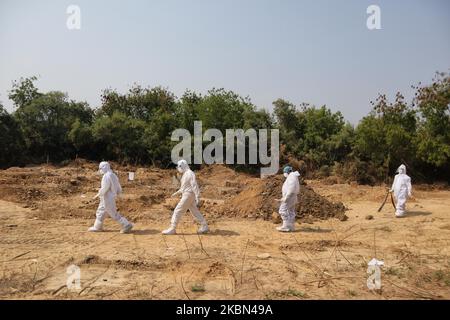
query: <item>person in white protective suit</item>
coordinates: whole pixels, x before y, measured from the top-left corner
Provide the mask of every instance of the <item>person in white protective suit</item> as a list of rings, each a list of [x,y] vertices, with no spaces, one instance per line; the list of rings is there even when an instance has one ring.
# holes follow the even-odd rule
[[[99,165],[99,173],[103,175],[99,192],[93,198],[94,200],[100,197],[100,203],[96,213],[96,219],[94,225],[87,230],[91,232],[99,232],[103,231],[103,222],[107,214],[121,225],[121,233],[127,233],[134,227],[127,219],[117,212],[116,204],[115,200],[116,196],[122,193],[122,189],[117,175],[112,171],[108,162],[101,162]]]
[[[393,184],[390,191],[393,192],[396,200],[396,211],[395,213],[398,218],[404,216],[406,208],[406,202],[408,198],[412,196],[412,192],[411,179],[406,173],[406,166],[402,164],[397,170],[397,175],[395,176]]]
[[[286,179],[282,187],[282,197],[279,201],[281,202],[279,212],[283,222],[282,226],[275,228],[281,232],[291,232],[295,231],[295,227],[296,207],[298,195],[300,191],[300,185],[298,177],[300,176],[298,171],[293,172],[292,167],[286,166],[283,170],[283,174]]]
[[[194,217],[196,221],[200,224],[200,228],[198,229],[198,233],[207,233],[209,230],[207,223],[204,217],[200,212],[198,208],[199,198],[200,193],[194,172],[190,170],[189,166],[185,160],[179,160],[177,166],[178,172],[182,174],[181,181],[181,188],[171,196],[174,197],[181,194],[181,199],[174,210],[171,221],[171,226],[162,232],[163,234],[168,235],[176,234],[176,228],[183,214],[188,210],[189,210]]]

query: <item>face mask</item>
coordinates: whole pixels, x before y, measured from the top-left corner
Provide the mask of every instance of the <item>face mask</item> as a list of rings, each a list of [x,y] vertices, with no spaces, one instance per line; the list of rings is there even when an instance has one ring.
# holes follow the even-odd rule
[[[179,173],[183,173],[183,170],[179,167],[177,167],[177,169]]]
[[[285,173],[283,174],[286,179],[289,175],[288,173],[287,173]]]
[[[103,175],[103,174],[102,170],[99,169],[97,173],[99,174],[97,175]]]

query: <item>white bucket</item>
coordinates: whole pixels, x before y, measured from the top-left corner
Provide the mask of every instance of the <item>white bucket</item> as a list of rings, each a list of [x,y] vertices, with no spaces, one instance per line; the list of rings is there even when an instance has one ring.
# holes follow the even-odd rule
[[[135,177],[135,173],[133,172],[128,172],[128,179],[129,181],[133,181]]]

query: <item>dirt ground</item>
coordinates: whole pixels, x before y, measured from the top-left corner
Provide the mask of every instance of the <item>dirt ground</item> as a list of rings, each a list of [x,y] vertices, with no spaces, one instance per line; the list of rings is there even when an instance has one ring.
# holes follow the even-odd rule
[[[202,211],[209,221],[211,233],[199,236],[190,213],[185,214],[176,236],[162,236],[160,232],[168,226],[172,210],[178,201],[169,197],[179,187],[173,170],[114,166],[125,191],[118,201],[119,211],[136,224],[132,234],[120,234],[118,224],[107,218],[104,233],[87,233],[87,229],[94,221],[97,202],[90,200],[99,187],[100,178],[96,172],[97,164],[79,160],[65,167],[41,166],[0,170],[0,299],[450,299],[450,190],[426,186],[415,186],[406,218],[396,219],[389,201],[379,214],[377,210],[384,197],[386,186],[371,187],[348,184],[325,184],[319,181],[306,181],[306,187],[326,199],[335,208],[346,207],[346,219],[331,218],[321,219],[307,209],[315,204],[303,205],[296,233],[284,234],[277,232],[266,205],[255,205],[256,201],[272,199],[257,193],[246,201],[245,193],[271,183],[219,166],[204,168],[197,173],[202,193]],[[374,292],[367,289],[368,263],[373,257],[385,262],[381,270],[382,290]],[[66,285],[68,265],[77,265],[81,272],[81,288],[69,290]],[[135,181],[127,181],[127,171],[137,172]]]

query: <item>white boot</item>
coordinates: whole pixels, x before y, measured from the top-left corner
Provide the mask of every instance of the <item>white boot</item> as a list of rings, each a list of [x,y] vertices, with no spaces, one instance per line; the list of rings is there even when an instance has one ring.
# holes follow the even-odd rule
[[[172,226],[167,229],[163,231],[162,230],[162,234],[167,235],[172,235],[176,234],[176,228],[173,226]]]
[[[396,211],[395,214],[397,218],[401,218],[405,216],[405,212],[402,212]]]
[[[294,232],[295,230],[295,221],[290,223],[289,222],[288,227],[290,232]]]
[[[205,223],[203,223],[198,230],[199,235],[200,234],[204,234],[209,232],[209,228],[207,224]]]
[[[129,223],[127,224],[129,225],[127,225],[121,229],[120,233],[125,234],[130,232],[133,227],[133,224]]]
[[[289,232],[290,230],[289,226],[287,222],[283,220],[283,222],[282,226],[277,227],[276,230],[278,230],[280,232]]]
[[[102,232],[103,230],[103,226],[101,222],[97,220],[96,220],[94,224],[94,226],[90,227],[88,230],[88,232]]]

